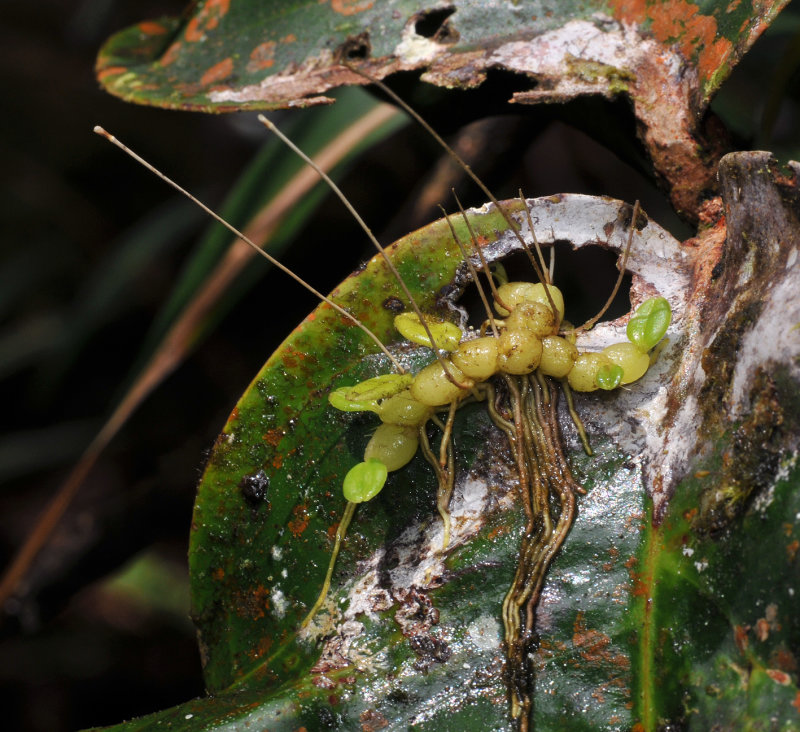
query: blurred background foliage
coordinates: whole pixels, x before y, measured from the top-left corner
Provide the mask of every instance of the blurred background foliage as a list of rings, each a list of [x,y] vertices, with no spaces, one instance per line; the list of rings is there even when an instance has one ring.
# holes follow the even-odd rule
[[[0,444],[0,560],[5,564],[129,383],[133,365],[142,361],[177,283],[200,247],[214,236],[203,214],[90,132],[99,122],[214,206],[220,205],[249,166],[250,184],[227,204],[243,225],[260,201],[252,192],[273,186],[274,167],[257,163],[269,142],[252,115],[209,116],[135,107],[100,92],[92,72],[97,49],[111,33],[147,17],[181,13],[182,0],[45,0],[35,3],[7,0],[0,7],[0,75],[4,96],[0,148],[3,160],[2,263],[0,270],[0,368],[4,421]],[[281,275],[254,262],[231,290],[193,354],[152,394],[102,456],[33,573],[21,601],[7,602],[0,627],[0,693],[6,729],[61,730],[105,724],[167,707],[203,692],[198,654],[187,610],[186,546],[198,469],[234,402],[268,355],[316,303]],[[434,125],[452,136],[500,198],[514,196],[520,186],[529,197],[569,191],[641,200],[649,214],[681,239],[691,234],[649,179],[634,139],[634,121],[625,104],[602,103],[593,137],[572,124],[587,113],[579,107],[533,109],[518,117],[484,118],[482,108],[469,110],[475,122],[460,133],[436,115],[436,90],[429,90]],[[792,2],[739,65],[712,104],[742,149],[770,149],[784,160],[800,158],[800,3]],[[385,243],[439,216],[434,206],[459,179],[422,131],[407,124],[353,160],[338,176],[357,208]],[[368,256],[365,240],[337,201],[326,195],[316,209],[308,208],[284,260],[325,292]],[[312,130],[325,109],[278,113],[278,123]],[[482,203],[481,197],[466,187],[465,203]]]

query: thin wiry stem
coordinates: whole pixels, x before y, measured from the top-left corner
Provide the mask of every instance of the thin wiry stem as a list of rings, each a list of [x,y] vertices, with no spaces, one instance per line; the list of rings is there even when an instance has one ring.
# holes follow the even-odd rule
[[[447,362],[438,351],[435,339],[422,312],[404,280],[384,249],[365,222],[335,182],[308,156],[301,150],[268,119],[263,115],[258,115],[258,120],[265,126],[306,163],[314,169],[341,201],[365,233],[384,261],[406,296],[411,306],[421,323],[432,346],[434,352],[448,380],[459,388],[464,389],[469,387],[456,380],[449,368]]]
[[[544,277],[544,284],[552,284],[552,274],[545,264],[541,248],[535,233],[533,222],[523,194],[522,189],[519,189],[518,194],[523,206],[536,253],[538,257]],[[527,246],[525,250],[529,258],[532,259],[532,254]]]
[[[345,536],[358,504],[351,501],[348,501],[341,520],[337,528],[334,546],[324,581],[318,598],[306,617],[301,624],[301,628],[307,627],[313,619],[326,600],[329,591],[332,575],[342,542]]]
[[[518,227],[509,214],[501,205],[493,194],[468,165],[417,112],[392,90],[382,82],[348,63],[343,62],[344,66],[349,70],[363,77],[379,88],[399,105],[423,127],[437,142],[456,163],[476,184],[495,206],[505,220],[511,230],[524,249],[526,249],[527,245],[520,233]],[[541,282],[546,282],[545,274],[534,260],[534,269]],[[556,309],[549,291],[545,289],[551,309],[556,313]]]
[[[94,132],[103,137],[120,149],[198,206],[256,252],[293,279],[319,299],[329,305],[352,322],[368,335],[389,358],[399,373],[405,372],[402,366],[388,350],[378,336],[368,328],[357,318],[345,309],[317,290],[311,285],[256,244],[252,240],[226,221],[218,214],[182,187],[101,127],[95,125]]]
[[[640,202],[637,200],[634,205],[630,229],[628,238],[619,270],[619,274],[616,280],[615,285],[605,304],[597,314],[588,320],[582,325],[570,332],[580,332],[589,329],[594,326],[605,313],[611,305],[618,292],[625,274],[628,260],[632,244],[635,225],[640,209]]]
[[[467,227],[472,241],[481,261],[482,268],[488,279],[490,288],[495,302],[501,307],[507,310],[512,310],[500,296],[494,281],[491,270],[485,257],[482,248],[478,245],[477,240],[470,222],[458,197],[453,188],[452,193]],[[494,321],[490,311],[488,317],[494,328]]]
[[[483,286],[480,281],[478,274],[463,244],[459,238],[451,221],[444,207],[440,206],[450,229],[454,240],[457,244],[467,265],[473,280],[475,283],[486,313],[491,325],[494,336],[498,337],[498,330],[487,298]],[[490,271],[488,275],[490,285],[494,292],[494,287]],[[473,234],[466,215],[463,215],[471,234]],[[473,238],[475,248],[480,252],[480,248]],[[480,255],[483,262],[486,260]]]

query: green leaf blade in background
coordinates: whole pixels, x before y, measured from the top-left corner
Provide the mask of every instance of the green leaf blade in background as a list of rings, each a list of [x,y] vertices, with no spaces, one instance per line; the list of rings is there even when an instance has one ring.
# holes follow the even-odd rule
[[[703,464],[696,477],[683,482],[676,493],[659,534],[662,542],[655,567],[653,603],[656,609],[653,626],[660,629],[661,637],[653,652],[657,667],[672,669],[653,700],[658,719],[682,720],[691,729],[708,729],[716,723],[726,729],[797,729],[800,724],[798,705],[797,650],[800,646],[800,625],[797,596],[800,592],[800,565],[797,554],[800,531],[800,494],[796,489],[800,479],[795,455],[784,460],[774,483],[742,515],[723,529],[709,533],[698,519],[697,496],[714,489],[714,477],[732,443],[723,440],[715,455]]]
[[[167,335],[197,298],[204,295],[203,289],[211,280],[217,270],[225,268],[223,261],[230,247],[245,247],[221,224],[214,222],[199,242],[175,285],[171,296],[161,309],[140,351],[139,357],[131,370],[131,380],[140,372]],[[278,140],[273,138],[268,140],[220,207],[220,214],[226,221],[243,230],[280,197],[282,192],[292,185],[305,164]],[[351,126],[366,118],[380,104],[360,88],[342,89],[337,95],[343,104],[307,112],[303,117],[289,120],[285,131],[312,157],[339,140]],[[280,212],[280,218],[270,231],[262,231],[258,241],[269,254],[280,259],[318,209],[325,195],[330,193],[321,181],[308,192],[299,191],[289,210]],[[238,284],[217,294],[202,322],[194,324],[191,347],[200,341],[250,289],[271,265],[264,261],[252,261],[244,268],[245,257],[234,275]],[[401,115],[396,115],[339,154],[339,161],[330,173],[333,180],[338,180],[364,150],[386,138],[407,122]]]

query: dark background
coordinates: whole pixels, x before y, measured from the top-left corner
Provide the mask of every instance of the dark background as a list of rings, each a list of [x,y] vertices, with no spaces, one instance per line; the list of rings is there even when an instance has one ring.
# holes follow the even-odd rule
[[[85,0],[81,2],[5,0],[0,9],[0,156],[3,185],[0,284],[0,388],[3,425],[0,448],[0,564],[6,564],[122,392],[151,325],[206,224],[205,217],[91,131],[98,122],[214,206],[220,202],[263,143],[265,134],[252,115],[210,116],[136,107],[104,94],[93,78],[94,57],[101,43],[116,30],[143,19],[182,12],[185,3],[174,0]],[[188,612],[187,543],[195,485],[203,459],[234,402],[272,350],[315,303],[282,276],[271,272],[255,288],[232,289],[237,305],[185,363],[145,403],[99,461],[17,600],[9,602],[0,615],[0,701],[4,729],[65,730],[112,723],[171,705],[203,692],[200,664]],[[479,151],[473,162],[499,197],[512,197],[520,185],[529,197],[567,191],[605,194],[632,201],[639,196],[650,215],[682,239],[691,234],[647,177],[626,104],[542,110],[480,123],[466,132]],[[798,8],[795,2],[759,42],[714,103],[742,148],[770,146],[785,157],[796,156]],[[414,203],[441,155],[424,133],[410,125],[353,164],[342,185],[385,243],[439,216],[436,210],[414,211]],[[365,240],[336,200],[328,199],[307,226],[286,261],[325,292],[367,256]],[[453,115],[437,117],[436,103],[428,111],[441,131],[456,133]],[[476,119],[486,107],[464,95],[458,105]],[[600,296],[609,289],[613,264],[606,259],[607,275],[598,279]],[[570,122],[592,118],[591,137]],[[482,196],[464,187],[465,203],[482,203]],[[404,78],[398,86],[414,97],[414,79]]]

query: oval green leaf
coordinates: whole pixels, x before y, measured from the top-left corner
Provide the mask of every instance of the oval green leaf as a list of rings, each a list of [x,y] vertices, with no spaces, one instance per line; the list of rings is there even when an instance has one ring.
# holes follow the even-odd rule
[[[457,348],[462,336],[461,328],[447,321],[435,321],[431,319],[426,319],[426,323],[434,339],[434,343],[432,343],[417,313],[410,312],[397,315],[394,322],[397,330],[404,338],[418,344],[451,352]]]
[[[641,351],[646,352],[653,348],[664,336],[671,322],[672,312],[668,301],[662,297],[648,299],[642,303],[628,322],[627,329],[627,336],[630,342],[637,346]]]
[[[367,502],[376,496],[384,487],[388,474],[387,466],[376,458],[371,458],[363,462],[356,464],[345,476],[343,483],[343,493],[346,500],[355,503]]]
[[[329,403],[338,410],[347,412],[370,411],[379,411],[379,401],[393,396],[405,390],[413,382],[413,377],[409,374],[391,374],[382,374],[351,386],[340,387],[332,391],[328,396]]]

